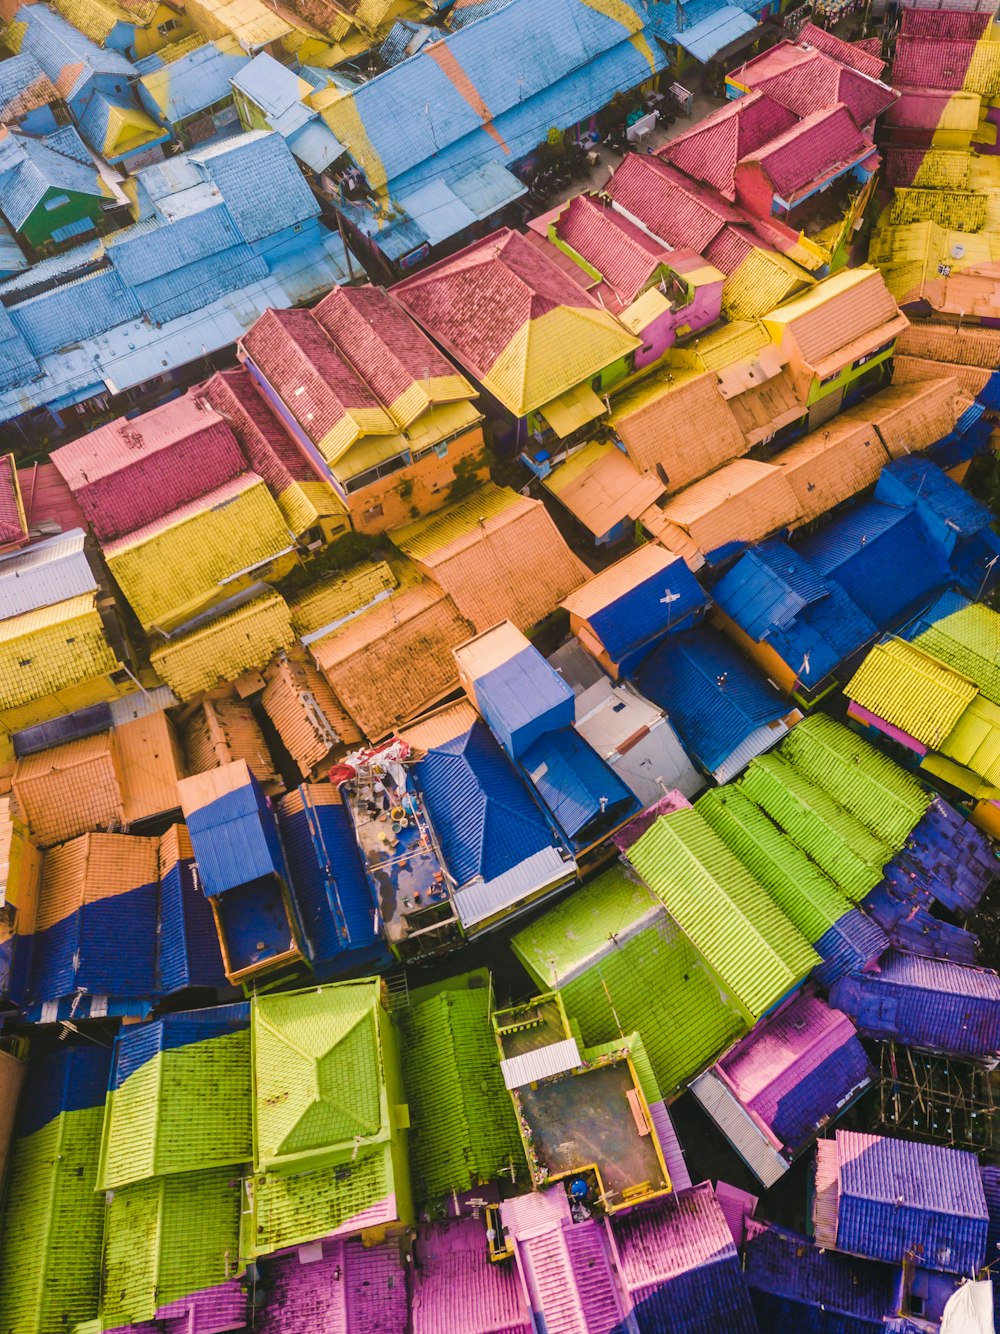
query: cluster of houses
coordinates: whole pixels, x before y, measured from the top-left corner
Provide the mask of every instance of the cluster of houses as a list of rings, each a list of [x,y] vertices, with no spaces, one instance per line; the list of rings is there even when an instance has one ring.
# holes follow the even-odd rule
[[[507,0],[344,6],[323,0],[72,0],[4,7],[0,66],[0,629],[0,1330],[16,1334],[676,1334],[992,1329],[1000,1210],[990,1080],[1000,1056],[995,916],[1000,825],[1000,541],[993,509],[1000,339],[991,297],[996,27],[990,14],[904,8],[879,40],[850,41],[810,22],[760,51],[762,9],[606,0]],[[714,60],[726,66],[725,100],[652,151],[628,151],[603,183],[540,212],[528,205],[525,165],[564,133],[587,145],[618,111],[650,116],[669,78]]]

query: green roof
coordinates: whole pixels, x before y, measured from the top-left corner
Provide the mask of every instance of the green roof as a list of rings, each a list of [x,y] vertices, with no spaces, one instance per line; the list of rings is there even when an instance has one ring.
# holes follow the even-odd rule
[[[574,975],[607,952],[613,934],[620,939],[651,921],[660,908],[646,887],[629,879],[621,865],[613,865],[512,937],[512,948],[537,984],[544,989],[561,987]]]
[[[238,1273],[240,1216],[242,1203],[242,1180],[224,1168],[140,1182],[115,1191],[109,1205],[105,1261],[106,1277],[103,1313],[105,1328],[154,1319],[156,1309],[192,1293],[224,1283]]]
[[[514,1112],[500,1072],[499,1054],[490,1021],[490,993],[487,975],[477,975],[484,985],[471,987],[460,977],[424,999],[411,997],[410,1008],[400,1011],[404,1077],[410,1111],[409,1147],[415,1192],[419,1202],[430,1203],[494,1180],[497,1175],[523,1165],[523,1153]]]
[[[851,905],[826,874],[737,787],[730,785],[709,790],[695,803],[695,808],[730,849],[761,883],[776,903],[810,943],[815,944],[835,922],[850,910]]]
[[[695,809],[683,809],[659,818],[628,850],[629,860],[727,989],[755,1022],[805,977],[817,963],[819,957],[754,876],[729,849],[703,817]]]
[[[738,786],[761,808],[819,865],[852,901],[858,902],[882,879],[882,869],[891,858],[893,850],[882,843],[858,820],[815,783],[774,753],[753,760]]]
[[[35,1133],[17,1140],[12,1150],[0,1247],[0,1329],[17,1334],[54,1334],[97,1316],[100,1290],[101,1249],[104,1220],[104,1198],[95,1188],[104,1106],[59,1114]]]
[[[186,1172],[249,1162],[252,1156],[250,1084],[250,1033],[246,1029],[159,1052],[139,1067],[108,1095],[98,1183],[101,1189],[114,1189],[158,1175]]]
[[[821,714],[814,714],[792,729],[779,748],[780,756],[821,788],[895,852],[899,850],[930,804],[930,794],[917,779],[847,727]]]
[[[389,1129],[377,1014],[380,1008],[380,983],[376,978],[265,996],[255,996],[252,1003],[252,1036],[254,1095],[254,1162],[257,1169],[304,1170],[347,1152],[350,1157],[360,1143],[372,1143],[388,1137]]]
[[[639,1032],[660,1096],[670,1097],[747,1030],[747,1022],[686,938],[665,912],[660,912],[647,928],[609,945],[606,953],[559,990],[567,1011],[588,1047],[621,1040],[621,1033]]]
[[[917,647],[975,682],[984,696],[1000,705],[1000,614],[985,605],[972,603],[936,622],[912,641]]]

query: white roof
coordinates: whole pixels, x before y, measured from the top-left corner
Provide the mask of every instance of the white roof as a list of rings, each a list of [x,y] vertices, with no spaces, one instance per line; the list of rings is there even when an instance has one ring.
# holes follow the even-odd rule
[[[98,585],[84,551],[85,535],[82,529],[74,529],[32,545],[25,549],[0,559],[0,619],[7,619],[81,595],[96,592]]]

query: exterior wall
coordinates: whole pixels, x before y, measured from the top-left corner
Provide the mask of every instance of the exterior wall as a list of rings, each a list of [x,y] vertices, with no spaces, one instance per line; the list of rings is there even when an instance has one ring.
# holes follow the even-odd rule
[[[892,357],[895,349],[895,338],[890,345],[859,364],[848,365],[840,372],[821,383],[814,376],[807,397],[808,406],[838,390],[846,391],[852,383]]]
[[[793,696],[797,682],[797,675],[772,648],[764,642],[755,641],[720,609],[716,606],[712,611],[711,619],[726,636],[750,657],[762,670],[786,695]]]
[[[157,52],[167,45],[184,39],[196,33],[194,26],[181,7],[175,10],[165,5],[159,5],[149,25],[132,27],[124,50],[127,57],[134,62]],[[160,27],[165,27],[167,31],[161,32]]]
[[[766,219],[777,210],[773,189],[768,178],[758,163],[751,162],[737,166],[734,179],[737,203],[743,206],[751,215]]]
[[[647,326],[635,332],[643,339],[643,346],[634,353],[634,367],[637,372],[657,362],[680,338],[684,338],[715,323],[720,318],[723,283],[706,283],[695,288],[693,299],[689,304],[674,311],[667,312]]]
[[[481,424],[448,443],[446,452],[442,457],[433,449],[416,462],[347,494],[346,500],[353,528],[360,532],[377,534],[435,512],[450,501],[452,488],[457,479],[480,482],[488,480],[488,458]]]
[[[40,248],[50,241],[53,231],[87,217],[95,222],[103,215],[102,201],[92,196],[50,188],[42,200],[33,211],[19,232],[34,248]],[[68,202],[47,210],[46,203],[64,196]]]

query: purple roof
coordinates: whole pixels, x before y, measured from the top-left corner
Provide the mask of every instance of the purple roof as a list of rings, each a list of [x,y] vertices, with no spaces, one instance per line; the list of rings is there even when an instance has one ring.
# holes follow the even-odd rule
[[[958,1057],[984,1059],[1000,1051],[1000,978],[992,970],[966,967],[947,961],[890,951],[883,957],[876,972],[857,974],[842,978],[830,989],[830,1003],[846,1012],[862,1033]]]
[[[728,1222],[709,1183],[703,1183],[654,1204],[612,1217],[610,1226],[620,1274],[641,1328],[671,1334],[756,1334],[758,1330]]]
[[[895,1263],[916,1259],[923,1266],[955,1273],[973,1274],[984,1264],[989,1216],[976,1155],[935,1145],[918,1143],[847,1131],[836,1132],[838,1182],[837,1249]]]
[[[878,958],[889,947],[889,940],[881,926],[870,915],[858,908],[853,908],[841,917],[815,942],[814,947],[823,962],[813,970],[813,977],[820,986],[828,988],[840,977],[850,972],[860,970]]]
[[[933,958],[948,959],[959,964],[974,965],[978,960],[979,939],[967,930],[937,918],[921,903],[909,903],[897,895],[892,884],[887,880],[865,897],[865,907],[885,930],[894,948]]]
[[[531,1334],[530,1320],[514,1265],[493,1265],[487,1258],[485,1226],[482,1220],[465,1218],[445,1223],[420,1228],[416,1248],[417,1263],[413,1270],[412,1334]]]
[[[904,848],[889,866],[900,869],[914,884],[930,892],[944,907],[963,914],[970,913],[976,908],[993,878],[1000,874],[1000,867],[989,839],[942,799],[936,798],[911,833]]]
[[[325,1241],[314,1250],[322,1256],[311,1263],[301,1263],[298,1250],[262,1264],[268,1295],[266,1305],[256,1316],[255,1334],[382,1334],[396,1334],[407,1325],[407,1300],[406,1277],[398,1245],[391,1243],[366,1249],[357,1241]]]
[[[1000,1257],[1000,1166],[982,1166],[981,1173],[989,1220],[986,1263],[990,1264]]]
[[[244,1284],[239,1280],[232,1280],[215,1287],[197,1292],[158,1309],[156,1329],[162,1326],[169,1334],[176,1328],[178,1334],[222,1334],[237,1327],[247,1319],[247,1298]]]
[[[789,1152],[797,1153],[859,1092],[871,1082],[873,1072],[850,1019],[807,989],[779,1012],[760,1023],[719,1061],[715,1069],[743,1106],[770,1131]]]
[[[747,1223],[747,1235],[743,1250],[745,1272],[753,1304],[764,1329],[790,1328],[801,1334],[830,1330],[833,1326],[827,1313],[851,1317],[850,1334],[883,1331],[883,1317],[893,1311],[898,1270],[889,1265],[822,1249],[805,1238],[751,1218]]]

